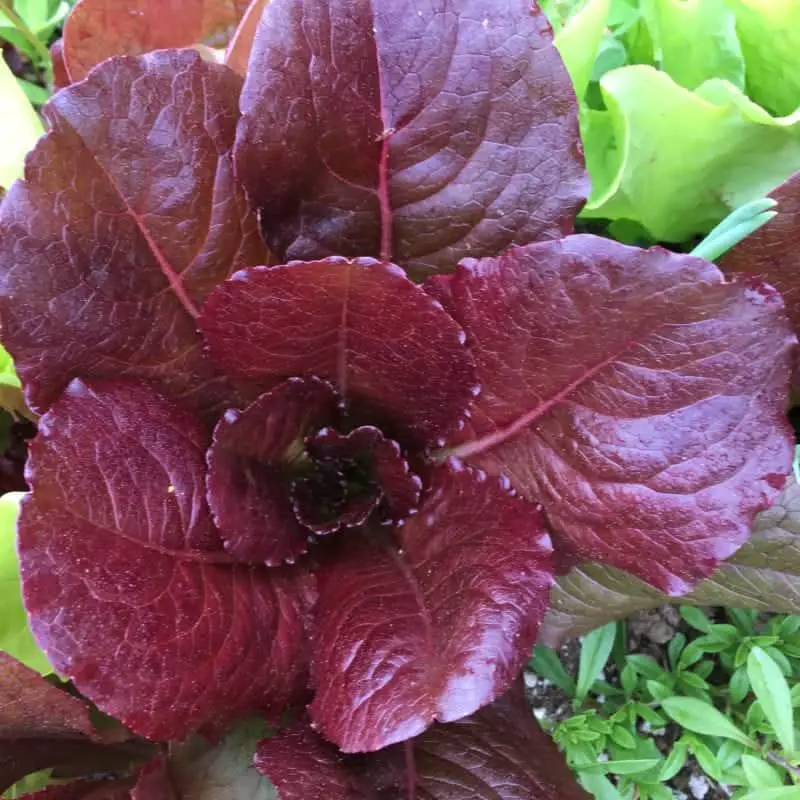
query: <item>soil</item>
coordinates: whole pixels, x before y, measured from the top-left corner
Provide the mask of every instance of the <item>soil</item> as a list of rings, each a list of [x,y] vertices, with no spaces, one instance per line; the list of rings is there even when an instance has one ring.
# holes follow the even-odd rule
[[[667,659],[666,646],[678,632],[687,633],[688,629],[674,606],[665,606],[635,614],[628,621],[628,653],[646,654],[665,666]],[[571,701],[568,695],[556,686],[532,672],[527,672],[525,677],[529,700],[535,716],[541,723],[545,721],[555,723],[568,719],[572,715]],[[715,784],[703,771],[690,755],[685,767],[671,780],[666,784],[677,800],[727,800],[733,791]],[[580,639],[570,639],[559,650],[559,655],[566,670],[573,678],[577,677]],[[661,753],[668,754],[678,734],[678,729],[671,725],[661,731],[649,731]],[[617,667],[610,662],[605,671],[605,680],[611,683],[618,683]]]

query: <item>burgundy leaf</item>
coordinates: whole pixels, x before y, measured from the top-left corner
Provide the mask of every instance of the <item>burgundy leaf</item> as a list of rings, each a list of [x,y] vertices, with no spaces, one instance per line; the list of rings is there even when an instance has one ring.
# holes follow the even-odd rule
[[[64,53],[63,38],[59,38],[50,45],[50,51],[53,67],[53,73],[54,89],[60,89],[66,87],[72,82],[66,68],[64,57]]]
[[[131,800],[181,800],[174,790],[168,768],[166,757],[162,754],[146,764],[139,771],[135,785],[131,791]]]
[[[398,267],[368,259],[329,258],[323,261],[244,270],[222,285],[210,296],[198,321],[214,358],[230,377],[253,382],[266,391],[287,377],[315,375],[332,381],[342,397],[352,405],[364,404],[387,415],[425,441],[439,440],[458,423],[476,392],[472,359],[463,344],[463,332],[434,300],[409,280]]]
[[[48,682],[40,675],[4,652],[0,652],[0,739],[15,739],[20,738],[93,736],[94,730],[89,719],[87,706],[79,699],[70,695]]]
[[[209,504],[224,540],[226,550],[241,561],[275,565],[305,553],[310,531],[298,523],[290,499],[289,465],[303,453],[303,440],[313,424],[320,428],[338,419],[337,397],[330,385],[318,379],[305,379],[290,379],[270,392],[262,395],[242,412],[229,411],[215,428],[213,444],[208,453],[208,494]]]
[[[241,105],[243,113],[236,144],[237,170],[261,215],[262,227],[270,247],[282,260],[369,255],[401,264],[415,273],[453,269],[461,257],[495,254],[508,246],[567,234],[588,190],[577,126],[577,105],[570,79],[552,42],[552,31],[543,13],[528,0],[376,0],[358,3],[347,0],[271,0],[264,12],[252,52]]]
[[[778,201],[777,214],[771,221],[730,250],[720,261],[721,268],[728,275],[744,274],[758,276],[775,286],[782,294],[788,314],[796,332],[800,330],[800,252],[797,247],[797,241],[800,234],[800,171],[792,176],[768,195]]]
[[[520,686],[516,683],[512,691],[472,716],[450,724],[437,724],[416,739],[366,756],[344,757],[306,725],[298,724],[274,738],[262,742],[256,756],[256,766],[276,785],[282,800],[405,800],[411,797],[421,800],[589,800],[590,796],[581,789],[555,745],[536,723]]]
[[[422,482],[418,476],[412,473],[398,443],[385,437],[380,430],[372,426],[360,426],[345,436],[330,428],[322,430],[308,442],[308,452],[315,460],[335,462],[339,460],[360,462],[368,476],[374,483],[377,494],[376,501],[383,501],[389,518],[394,522],[400,522],[416,510],[420,497]]]
[[[49,407],[73,377],[135,377],[155,382],[170,395],[183,396],[200,409],[218,408],[229,393],[225,382],[203,357],[194,319],[208,291],[242,265],[264,262],[265,256],[250,209],[233,178],[231,158],[240,79],[224,67],[206,63],[193,51],[171,51],[107,62],[86,81],[57,93],[44,110],[52,129],[28,157],[25,182],[16,182],[0,208],[0,309],[4,344],[12,353],[33,409],[40,412]]]
[[[268,777],[278,791],[280,800],[372,800],[377,796],[363,785],[355,769],[344,760],[335,748],[317,734],[303,721],[260,744],[255,757],[255,766],[260,772]]]
[[[744,543],[754,516],[777,495],[792,464],[793,438],[785,420],[790,359],[796,342],[790,331],[778,294],[768,286],[728,284],[713,264],[656,248],[645,251],[590,236],[579,236],[512,250],[499,258],[465,262],[448,282],[439,279],[435,289],[467,331],[483,390],[473,409],[473,437],[451,451],[492,472],[506,475],[527,498],[542,501],[560,551],[624,568],[672,595],[684,592]]]
[[[320,595],[316,613],[312,675],[317,693],[309,712],[323,735],[346,752],[372,751],[419,734],[435,720],[451,721],[468,715],[506,691],[529,653],[546,606],[552,579],[551,546],[538,508],[514,495],[503,482],[453,461],[434,468],[418,515],[409,518],[397,532],[399,551],[380,540],[378,528],[365,532],[364,541],[338,554],[319,574]]]
[[[416,800],[590,800],[591,796],[580,787],[554,743],[537,724],[518,681],[511,691],[494,703],[466,719],[446,725],[435,725],[423,735],[409,743],[414,755],[403,758],[403,773],[412,762],[416,775]],[[397,747],[376,756],[367,769],[378,781],[382,759],[399,761]],[[381,795],[382,800],[405,800],[408,796],[403,790]],[[399,784],[396,765],[394,778],[388,773],[389,786]]]
[[[142,735],[158,739],[180,738],[199,727],[218,728],[245,712],[284,703],[295,691],[304,672],[304,620],[307,586],[302,573],[250,568],[231,563],[210,520],[204,485],[206,437],[195,418],[143,384],[118,381],[88,385],[75,380],[42,421],[31,451],[29,473],[34,495],[24,503],[20,521],[19,544],[24,597],[35,635],[57,670],[71,677],[79,689],[102,709]]]
[[[45,680],[41,675],[0,651],[0,793],[31,773],[53,767],[69,767],[72,774],[78,776],[126,768],[138,758],[147,756],[148,746],[135,741],[109,745],[101,742],[90,721],[87,704]]]
[[[200,43],[219,48],[226,45],[247,7],[247,0],[125,0],[80,0],[70,13],[64,27],[64,57],[72,81],[82,80],[94,66],[114,56],[143,54],[156,49],[189,47]]]

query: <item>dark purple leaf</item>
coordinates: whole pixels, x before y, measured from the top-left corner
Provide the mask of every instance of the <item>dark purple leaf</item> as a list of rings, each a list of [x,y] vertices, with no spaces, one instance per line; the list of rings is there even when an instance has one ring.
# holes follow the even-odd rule
[[[414,765],[417,777],[417,800],[590,800],[590,796],[581,788],[555,745],[536,723],[519,683],[499,700],[469,718],[446,725],[436,725],[412,743]],[[385,800],[405,800],[407,794],[401,789],[394,795],[388,795]],[[381,754],[376,754],[376,760],[380,762]]]
[[[318,428],[338,420],[337,396],[330,385],[318,379],[305,379],[291,379],[262,395],[242,412],[229,411],[215,428],[213,444],[208,453],[208,497],[210,506],[225,543],[226,550],[241,561],[275,565],[287,560],[293,560],[307,550],[307,541],[310,531],[298,523],[291,503],[289,466],[303,453],[304,439],[314,425]]]
[[[363,784],[355,769],[341,756],[334,746],[324,740],[310,728],[306,721],[298,723],[272,738],[264,740],[259,746],[255,758],[255,766],[260,772],[268,777],[278,791],[280,800],[377,800],[377,796]]]
[[[156,49],[189,47],[202,42],[216,48],[225,47],[248,5],[248,0],[125,0],[80,0],[69,15],[64,27],[64,56],[72,81],[84,79],[91,69],[103,61],[114,56],[140,55]]]
[[[796,246],[800,229],[800,172],[797,172],[768,195],[778,201],[777,214],[771,221],[730,250],[720,261],[721,268],[728,275],[746,274],[760,277],[776,287],[782,294],[788,314],[796,332],[800,331],[800,252]]]
[[[39,674],[0,651],[0,794],[30,773],[53,767],[69,767],[75,776],[126,768],[138,758],[146,757],[149,748],[136,741],[105,745],[91,724],[86,704],[42,678]]]
[[[420,511],[397,530],[398,551],[382,539],[380,529],[365,529],[363,542],[352,543],[318,573],[320,594],[316,612],[312,675],[317,693],[309,711],[322,734],[346,752],[372,751],[419,734],[435,720],[451,721],[468,715],[506,691],[528,654],[545,611],[552,580],[551,546],[538,508],[514,495],[502,481],[450,461],[433,469]]]
[[[425,441],[441,439],[463,416],[475,392],[474,366],[463,342],[463,333],[444,310],[395,266],[366,259],[331,258],[318,262],[297,262],[279,267],[247,269],[223,284],[208,298],[199,322],[213,357],[231,378],[249,381],[266,391],[288,377],[313,375],[330,380],[354,412],[358,406],[367,406],[371,412],[386,415]]]
[[[499,700],[470,717],[450,724],[436,725],[416,739],[367,756],[344,757],[306,726],[298,725],[260,744],[255,764],[277,787],[282,800],[405,800],[411,797],[421,800],[589,800],[589,795],[581,789],[555,745],[536,723],[520,687],[517,683],[514,689]],[[413,795],[409,790],[409,784],[415,785]]]
[[[355,4],[351,0],[272,0],[267,6],[256,37],[242,99],[243,116],[236,142],[237,169],[261,215],[262,227],[269,245],[281,260],[322,258],[331,255],[372,256],[401,264],[416,273],[453,269],[461,257],[492,255],[509,246],[567,234],[589,190],[579,142],[576,101],[569,77],[552,42],[552,32],[543,12],[526,0],[374,0]]]
[[[169,51],[104,63],[88,80],[57,93],[43,112],[53,128],[28,157],[25,182],[15,183],[0,208],[0,309],[4,344],[12,353],[33,409],[43,413],[73,377],[134,377],[154,382],[170,395],[183,396],[200,409],[218,408],[231,392],[203,356],[194,320],[208,292],[240,266],[264,262],[266,255],[258,237],[253,216],[233,177],[231,160],[240,78],[222,66],[205,63],[194,51]]]
[[[63,38],[59,38],[51,44],[49,48],[53,66],[53,73],[54,89],[60,89],[66,87],[72,82],[66,68],[64,57],[64,51]]]
[[[326,427],[307,440],[307,451],[313,463],[311,470],[293,482],[293,504],[298,520],[318,534],[328,534],[343,529],[359,527],[365,523],[382,499],[382,489],[374,477],[372,467],[372,451],[380,444],[386,441],[379,430],[371,426],[362,426],[345,435]],[[403,460],[398,447],[397,457]]]
[[[91,737],[95,734],[90,721],[87,706],[79,699],[70,695],[45,680],[36,672],[5,653],[0,651],[0,739],[36,738],[45,736],[74,738],[81,736]]]
[[[360,462],[374,483],[378,494],[377,500],[384,505],[389,519],[399,523],[417,509],[423,483],[418,476],[412,473],[398,443],[383,436],[380,430],[372,426],[361,426],[345,436],[330,428],[322,430],[308,444],[308,453],[321,462],[339,460]]]
[[[506,474],[525,497],[542,502],[559,550],[626,569],[670,594],[684,593],[745,542],[755,513],[767,507],[781,488],[792,461],[793,438],[785,419],[790,359],[795,345],[778,294],[767,286],[730,284],[711,263],[656,248],[644,251],[592,236],[579,236],[512,250],[499,258],[465,262],[454,277],[438,281],[434,288],[464,327],[477,362],[482,392],[473,409],[472,430],[463,432],[464,443],[450,451],[494,473]]]
[[[79,689],[102,709],[142,735],[160,739],[181,738],[198,727],[219,728],[245,712],[287,702],[305,673],[304,619],[307,587],[303,573],[237,566],[224,551],[206,505],[204,455],[207,443],[202,427],[192,416],[144,385],[122,381],[87,385],[75,380],[41,422],[39,435],[32,445],[29,474],[34,495],[22,505],[19,543],[24,596],[34,634],[58,671],[71,677]]]

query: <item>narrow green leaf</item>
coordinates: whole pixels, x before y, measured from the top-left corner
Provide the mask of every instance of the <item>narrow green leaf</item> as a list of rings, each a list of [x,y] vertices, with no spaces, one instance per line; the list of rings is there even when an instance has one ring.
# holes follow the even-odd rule
[[[721,769],[728,770],[735,765],[740,763],[742,754],[746,748],[739,742],[727,738],[722,744],[717,752],[717,758],[720,764]]]
[[[565,670],[557,653],[550,648],[540,645],[535,645],[530,665],[534,672],[551,682],[567,694],[573,697],[575,690],[575,684],[573,680]]]
[[[800,800],[800,786],[788,787],[769,789],[757,789],[742,796],[737,800]]]
[[[626,664],[620,675],[620,682],[627,696],[630,696],[634,691],[638,682],[638,676],[634,668],[630,664]]]
[[[759,647],[753,647],[747,660],[747,669],[750,682],[764,712],[784,750],[792,752],[795,746],[793,715],[790,690],[782,672],[773,659]]]
[[[658,779],[661,782],[665,782],[671,779],[681,770],[685,763],[688,753],[688,749],[684,742],[678,741],[673,747],[662,766]]]
[[[769,202],[769,199],[760,199],[745,204],[737,209],[707,235],[691,252],[692,255],[714,261],[775,217],[777,212],[773,210],[764,210],[764,204]],[[776,205],[773,200],[772,206]]]
[[[672,697],[674,691],[669,687],[659,681],[651,680],[647,680],[646,685],[648,690],[655,700],[662,702],[666,699]]]
[[[707,616],[698,608],[693,606],[680,606],[680,614],[684,621],[691,626],[702,633],[710,633],[712,629],[711,623]]]
[[[634,749],[636,745],[636,742],[634,737],[628,730],[621,726],[616,726],[611,730],[610,739],[620,747],[627,750]]]
[[[575,694],[576,701],[580,703],[584,700],[590,688],[605,666],[613,646],[616,633],[616,623],[610,623],[587,634],[582,645],[579,661],[578,676]]]
[[[744,754],[741,758],[741,764],[748,783],[751,788],[762,788],[767,789],[780,787],[784,785],[784,780],[776,771],[772,766],[762,759],[752,755]]]
[[[746,668],[740,667],[734,671],[729,683],[729,696],[730,700],[733,704],[737,704],[741,703],[750,691],[750,684]]]
[[[698,739],[692,738],[690,745],[690,749],[701,768],[716,781],[721,781],[722,775],[722,770],[716,756],[706,744]]]
[[[645,772],[659,764],[659,759],[629,759],[627,760],[613,760],[586,765],[582,765],[577,768],[581,774],[589,772],[594,772],[611,773],[621,775],[635,774]]]
[[[588,772],[580,774],[580,781],[584,788],[594,796],[595,800],[622,800],[622,797],[614,786],[605,775]]]
[[[732,739],[754,749],[758,748],[757,744],[726,717],[710,704],[698,699],[685,697],[672,697],[662,700],[662,708],[676,723],[689,730],[701,734]]]
[[[648,656],[638,655],[629,655],[627,658],[627,663],[631,664],[638,673],[647,679],[658,680],[665,674],[663,669],[651,658]]]

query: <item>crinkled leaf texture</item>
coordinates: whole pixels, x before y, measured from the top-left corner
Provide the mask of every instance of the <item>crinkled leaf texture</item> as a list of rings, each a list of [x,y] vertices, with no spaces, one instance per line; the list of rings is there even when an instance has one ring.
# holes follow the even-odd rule
[[[625,569],[671,595],[685,592],[745,542],[755,513],[766,508],[781,489],[793,458],[793,437],[785,420],[791,355],[796,344],[777,292],[765,285],[728,283],[711,263],[656,248],[646,251],[591,236],[579,236],[510,250],[500,258],[464,262],[454,276],[434,278],[431,290],[441,296],[467,333],[482,389],[473,409],[471,430],[462,432],[466,442],[451,451],[509,480],[523,495],[543,503],[557,547],[579,559],[598,561]]]
[[[707,232],[737,207],[764,195],[800,167],[800,114],[774,118],[728,81],[713,78],[692,91],[679,86],[667,73],[639,64],[610,71],[600,81],[606,111],[587,110],[583,133],[593,193],[582,217],[633,222],[655,241],[682,242]],[[681,57],[687,44],[682,43]]]
[[[88,384],[75,380],[41,422],[39,435],[31,447],[29,477],[34,493],[22,506],[19,545],[24,596],[34,634],[57,670],[71,677],[85,695],[139,734],[156,739],[180,739],[199,727],[221,728],[245,712],[286,704],[302,684],[306,661],[303,627],[309,586],[302,570],[291,573],[236,565],[224,551],[206,503],[204,454],[208,443],[204,429],[192,415],[143,384],[115,382]]]
[[[371,421],[377,419],[401,426],[401,432],[411,432],[422,445],[439,441],[460,422],[476,390],[473,359],[464,344],[464,333],[442,307],[409,279],[399,267],[367,258],[349,259],[331,257],[319,262],[295,262],[278,267],[245,269],[220,286],[206,301],[199,324],[212,356],[231,378],[268,390],[289,377],[314,376],[331,381],[352,414],[367,413]]]
[[[410,770],[418,800],[588,800],[589,796],[579,787],[553,742],[536,724],[520,686],[516,684],[510,692],[472,716],[458,722],[434,726],[404,747],[395,746],[375,754],[342,758],[335,749],[302,723],[261,744],[256,756],[256,766],[273,780],[282,800],[402,800],[408,798],[408,747],[413,750],[413,765]]]
[[[733,276],[741,274],[758,276],[772,284],[780,291],[786,305],[788,314],[796,331],[800,330],[800,252],[797,245],[800,234],[800,172],[797,172],[768,195],[777,201],[777,215],[760,229],[746,238],[729,251],[720,261],[721,268],[729,275]]]
[[[508,484],[454,461],[433,468],[419,512],[395,532],[399,550],[380,542],[375,531],[367,531],[363,541],[353,542],[318,573],[320,594],[315,621],[312,678],[317,692],[309,711],[322,734],[346,752],[372,751],[417,735],[435,720],[452,721],[469,715],[507,690],[528,656],[546,607],[553,574],[552,549],[539,508],[510,492]]]
[[[239,129],[236,154],[238,172],[258,209],[268,244],[281,260],[318,258],[331,255],[372,256],[395,261],[414,273],[451,270],[461,257],[494,254],[509,246],[568,233],[588,190],[578,133],[577,106],[569,77],[552,43],[552,33],[543,13],[527,0],[440,0],[376,0],[354,3],[350,0],[270,0],[257,33],[241,103],[243,119]]]
[[[707,579],[699,583],[692,592],[680,598],[680,602],[702,606],[721,605],[781,613],[800,614],[800,487],[792,478],[774,504],[757,517],[750,539],[733,557],[724,563]],[[584,564],[559,579],[551,597],[551,604],[540,633],[540,642],[556,647],[567,638],[582,634],[609,621],[675,601],[620,570],[595,564]]]
[[[126,768],[138,758],[146,757],[149,748],[137,742],[106,744],[97,735],[90,721],[87,707],[83,702],[44,680],[40,675],[4,653],[0,653],[0,793],[28,775],[50,767],[68,767],[73,775],[89,774]]]
[[[104,63],[87,80],[57,93],[44,110],[52,129],[28,157],[25,182],[16,182],[0,208],[0,314],[3,320],[3,342],[14,357],[32,409],[43,413],[73,377],[134,377],[146,380],[204,410],[218,407],[231,391],[203,356],[194,318],[207,293],[239,267],[265,262],[266,255],[251,212],[233,175],[231,156],[241,79],[225,67],[204,62],[194,51],[160,51],[137,58],[120,58]]]
[[[304,380],[295,378],[278,385],[273,391],[263,394],[241,412],[229,410],[215,427],[212,445],[207,454],[208,470],[207,484],[209,504],[228,551],[240,561],[275,565],[291,560],[306,552],[310,531],[299,523],[292,508],[288,481],[282,472],[297,441],[301,442],[315,424],[326,425],[338,416],[337,397],[330,385],[319,379]]]
[[[248,6],[248,0],[137,0],[122,2],[118,0],[80,0],[68,17],[64,27],[64,61],[69,78],[74,82],[85,78],[91,69],[108,58],[125,55],[140,55],[157,49],[188,47],[202,43],[218,48],[226,46]]]

